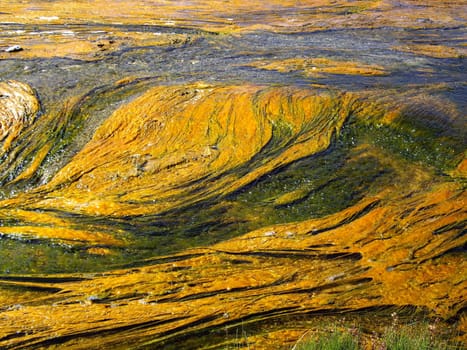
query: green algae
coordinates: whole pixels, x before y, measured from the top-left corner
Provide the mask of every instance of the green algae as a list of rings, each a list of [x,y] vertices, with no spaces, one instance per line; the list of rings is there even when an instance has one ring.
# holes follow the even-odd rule
[[[116,263],[124,263],[123,259],[117,255],[107,256],[89,255],[84,248],[72,247],[57,243],[55,244],[48,242],[35,239],[23,239],[19,240],[4,237],[0,237],[0,250],[2,253],[2,258],[0,261],[0,275],[21,274],[55,273],[72,272],[103,271],[109,267]]]

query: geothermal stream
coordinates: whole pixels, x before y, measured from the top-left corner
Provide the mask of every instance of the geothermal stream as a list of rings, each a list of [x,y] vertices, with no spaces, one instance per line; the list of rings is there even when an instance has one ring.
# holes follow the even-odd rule
[[[357,320],[370,335],[398,314],[402,321],[441,319],[446,338],[463,343],[467,329],[465,243],[466,111],[465,12],[460,1],[423,7],[418,1],[359,1],[317,2],[316,6],[272,1],[267,9],[255,1],[248,6],[235,1],[220,12],[221,2],[206,3],[200,0],[176,5],[163,1],[137,1],[132,8],[119,2],[114,12],[105,5],[91,11],[86,3],[64,1],[60,12],[51,2],[8,0],[0,9],[0,349],[56,348],[213,349],[221,348],[290,349],[306,330],[322,321]]]

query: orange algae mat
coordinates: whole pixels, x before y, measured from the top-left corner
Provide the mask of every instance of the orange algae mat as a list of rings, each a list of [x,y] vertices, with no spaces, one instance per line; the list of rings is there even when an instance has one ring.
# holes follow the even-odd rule
[[[417,1],[392,2],[388,1],[244,2],[207,2],[135,1],[130,5],[82,1],[36,2],[6,1],[0,8],[2,22],[50,26],[39,36],[27,27],[13,30],[0,38],[6,49],[15,37],[22,50],[0,52],[0,59],[26,66],[0,83],[0,255],[0,348],[39,348],[163,348],[208,349],[221,348],[290,349],[313,319],[345,315],[379,330],[395,311],[407,321],[441,318],[458,342],[465,340],[466,323],[465,200],[465,116],[448,80],[425,85],[398,86],[368,85],[369,80],[346,92],[339,81],[392,78],[397,67],[384,62],[367,62],[365,57],[346,58],[324,52],[319,56],[273,57],[267,54],[231,65],[240,71],[273,77],[261,81],[195,80],[208,65],[195,72],[192,81],[181,81],[168,64],[165,81],[149,70],[143,73],[112,59],[131,51],[134,67],[146,48],[188,55],[189,49],[206,41],[227,49],[226,37],[240,41],[252,33],[286,33],[290,35],[330,29],[391,27],[433,30],[462,24],[462,3],[437,1],[427,5]],[[29,70],[40,74],[48,64],[60,65],[56,58],[67,59],[66,75],[82,64],[126,69],[125,74],[101,73],[111,83],[99,88],[89,79],[70,86],[67,99],[52,90],[35,90]],[[464,46],[439,46],[432,31],[434,45],[388,45],[388,49],[420,60],[441,59],[463,61]],[[161,26],[161,33],[132,29],[128,25]],[[416,73],[436,74],[433,65],[424,64]],[[197,68],[199,56],[181,63]],[[297,82],[273,81],[284,75]],[[76,25],[70,33],[62,25]]]

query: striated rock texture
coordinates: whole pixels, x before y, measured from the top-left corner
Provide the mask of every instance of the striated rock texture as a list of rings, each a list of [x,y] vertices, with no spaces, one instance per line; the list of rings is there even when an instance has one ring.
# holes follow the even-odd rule
[[[5,82],[0,82],[0,142],[2,142],[2,149],[0,156],[8,149],[11,143],[19,134],[22,130],[33,123],[40,109],[40,105],[35,93],[30,86],[24,83],[10,80]]]

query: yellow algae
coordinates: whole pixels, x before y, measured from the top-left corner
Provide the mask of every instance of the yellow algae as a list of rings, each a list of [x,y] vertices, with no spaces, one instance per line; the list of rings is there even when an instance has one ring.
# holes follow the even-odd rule
[[[51,181],[44,189],[51,193],[38,206],[66,208],[70,210],[93,215],[117,215],[155,213],[195,201],[229,193],[251,182],[276,168],[325,149],[329,146],[332,135],[338,131],[349,114],[354,98],[350,95],[335,96],[323,94],[317,95],[311,90],[302,90],[291,88],[264,88],[257,86],[209,87],[190,86],[186,87],[157,87],[118,110],[103,123],[92,139]],[[241,167],[251,170],[236,173],[231,170]],[[260,154],[264,158],[258,163],[250,163]],[[204,182],[196,182],[201,178],[206,178]],[[291,144],[292,138],[297,143]]]
[[[396,50],[414,53],[418,55],[423,55],[438,58],[459,58],[464,57],[467,53],[467,49],[460,47],[459,48],[449,47],[444,45],[422,44],[411,44],[406,46],[398,46],[393,48]]]
[[[303,189],[299,189],[294,191],[286,193],[275,198],[273,200],[274,205],[284,205],[292,203],[305,197],[308,193],[309,192]]]
[[[371,157],[378,159],[384,168],[394,169],[395,179],[375,196],[367,196],[357,204],[329,216],[263,227],[230,240],[201,249],[186,250],[180,254],[160,258],[160,262],[141,268],[113,271],[86,280],[62,283],[23,284],[13,280],[8,282],[9,287],[60,290],[28,303],[14,295],[3,301],[18,300],[25,305],[5,309],[0,315],[7,320],[0,334],[6,338],[2,345],[13,346],[18,339],[34,346],[41,346],[51,336],[60,338],[71,348],[80,346],[93,347],[97,342],[112,345],[121,340],[111,335],[117,326],[137,329],[124,335],[127,341],[160,345],[172,336],[223,327],[249,317],[250,323],[271,322],[278,315],[301,315],[377,309],[387,305],[398,307],[409,305],[427,309],[433,315],[449,318],[461,313],[465,278],[456,274],[457,269],[466,269],[463,260],[453,252],[465,244],[465,237],[460,234],[466,217],[464,189],[457,183],[440,183],[424,168],[393,156],[391,152],[371,143],[359,143],[345,159],[349,163]],[[395,127],[405,117],[403,107],[390,117],[385,114],[386,106],[362,105],[352,94],[331,94],[289,87],[233,86],[224,87],[197,84],[189,86],[162,86],[154,88],[120,108],[97,129],[92,138],[49,183],[27,193],[2,201],[1,217],[7,219],[0,230],[4,235],[58,240],[67,244],[92,244],[85,252],[99,258],[113,253],[106,246],[124,244],[104,227],[90,225],[85,230],[57,211],[98,217],[152,214],[227,195],[279,168],[326,149],[352,112],[360,119],[371,113],[374,123],[381,121]],[[287,205],[306,196],[308,188],[304,185],[293,191],[285,191],[269,200],[276,206]],[[35,336],[8,337],[18,330],[18,326],[36,330]],[[98,331],[98,338],[76,336]],[[258,342],[278,341],[254,338]],[[50,319],[41,317],[47,310]],[[152,324],[140,329],[138,324]]]
[[[376,76],[387,75],[387,73],[382,66],[374,65],[369,65],[352,61],[341,61],[318,57],[316,58],[292,58],[283,60],[263,61],[259,61],[253,62],[247,65],[254,67],[267,70],[276,70],[280,72],[285,72],[298,71],[307,76],[319,76],[323,74],[344,74],[353,75]]]
[[[95,53],[97,51],[97,47],[90,42],[74,40],[66,42],[53,41],[47,42],[48,41],[35,42],[31,40],[24,39],[16,41],[20,43],[23,50],[15,54],[15,58],[53,57],[67,57],[78,58],[83,55],[87,55],[91,53]],[[5,53],[0,53],[0,59],[4,59],[12,56]]]
[[[400,3],[376,0],[369,1],[333,0],[323,0],[310,2],[284,1],[270,1],[266,4],[262,1],[217,1],[198,0],[187,2],[176,2],[164,0],[155,0],[147,1],[139,0],[127,3],[116,0],[78,1],[65,0],[60,2],[38,2],[34,0],[22,1],[7,0],[1,4],[4,6],[2,16],[3,22],[40,24],[47,25],[97,23],[123,25],[127,24],[154,25],[169,27],[191,27],[220,32],[229,32],[263,30],[294,32],[352,27],[363,28],[405,27],[422,28],[439,27],[447,24],[452,25],[463,23],[458,14],[463,12],[464,1],[432,1],[428,3],[416,0],[405,0]]]
[[[95,242],[96,238],[69,213],[75,213],[95,218],[109,216],[118,218],[127,215],[159,214],[165,211],[227,195],[245,186],[266,174],[295,161],[326,149],[352,111],[356,98],[350,94],[318,93],[314,90],[289,87],[233,86],[210,86],[203,83],[189,86],[162,86],[151,89],[140,97],[121,107],[98,128],[90,141],[45,185],[1,202],[3,209],[1,215],[9,220],[4,222],[5,234],[53,239],[53,230],[44,228],[58,227],[56,239],[72,241],[73,230],[78,230],[79,242]],[[32,177],[52,145],[48,143],[38,151],[29,166],[20,172],[10,184]],[[45,115],[46,122],[58,123],[67,121],[61,113],[56,122],[51,115]],[[9,223],[18,219],[27,230],[23,230]],[[285,197],[278,200],[277,204],[286,201]],[[110,225],[105,231],[114,232]],[[54,212],[67,214],[59,217]]]
[[[237,30],[245,27],[266,26],[270,28],[290,27],[296,29],[309,23],[309,17],[316,18],[328,18],[337,13],[363,12],[377,6],[381,1],[360,1],[357,7],[352,1],[346,0],[333,1],[327,0],[299,3],[290,0],[284,1],[270,1],[266,4],[261,1],[254,1],[246,3],[242,1],[211,1],[201,0],[178,3],[166,0],[134,1],[130,4],[114,0],[110,2],[105,0],[99,0],[92,3],[85,1],[64,1],[59,4],[48,2],[42,2],[38,4],[33,0],[20,3],[9,0],[4,5],[11,11],[3,14],[5,21],[11,22],[57,24],[64,23],[86,23],[86,21],[94,23],[141,24],[150,24],[170,27],[177,26],[194,26],[212,30]],[[257,19],[251,18],[251,14],[257,14]],[[281,13],[289,14],[289,16],[281,15]]]
[[[44,146],[36,152],[35,156],[30,165],[10,182],[10,184],[27,179],[31,178],[36,172],[39,166],[41,165],[45,158],[48,154],[52,146],[49,144],[47,144]]]
[[[101,335],[97,338],[79,337],[80,346],[93,346],[97,340],[101,344],[114,344],[117,340],[110,330],[121,326],[138,328],[138,324],[158,320],[151,327],[124,334],[127,341],[139,339],[159,347],[169,334],[176,335],[176,329],[184,328],[186,333],[230,325],[247,317],[250,323],[273,319],[282,312],[298,315],[328,313],[341,309],[350,310],[375,310],[386,305],[426,307],[437,316],[449,318],[462,309],[466,276],[455,272],[465,270],[465,262],[457,254],[443,254],[450,246],[432,246],[429,251],[412,251],[435,241],[451,240],[457,246],[465,245],[465,237],[458,235],[460,228],[442,232],[442,228],[466,217],[465,211],[458,213],[466,196],[455,184],[445,184],[414,195],[382,200],[365,200],[354,207],[325,218],[265,228],[205,249],[191,250],[172,256],[173,260],[135,269],[114,271],[82,281],[49,285],[63,290],[47,299],[2,311],[5,322],[0,332],[4,337],[17,330],[15,324],[35,331],[34,338],[25,335],[20,338],[22,342],[38,345],[51,335],[66,337],[66,345],[72,348],[76,346],[74,335],[96,330],[96,324]],[[256,336],[246,338],[271,345],[279,340],[273,337],[269,340]],[[0,344],[13,346],[18,338],[13,338]],[[47,310],[48,318],[40,317]],[[51,302],[55,303],[53,308],[46,306]],[[273,231],[273,236],[264,234]]]
[[[47,223],[50,225],[55,225],[64,226],[67,222],[62,218],[58,217],[52,213],[49,213],[41,211],[29,211],[23,210],[19,208],[14,208],[12,209],[4,209],[2,212],[3,217],[6,218],[10,217],[14,217],[21,221],[27,221],[31,223]]]
[[[3,223],[0,228],[0,234],[20,238],[37,238],[42,239],[57,240],[67,244],[79,244],[88,243],[93,245],[98,244],[117,246],[121,246],[125,243],[115,236],[115,231],[113,234],[102,232],[103,228],[98,225],[90,225],[85,229],[77,229],[72,222],[53,213],[40,210],[24,210],[17,207],[12,209],[2,209],[0,216],[0,221],[9,222],[13,217],[16,223],[11,226]]]
[[[0,348],[130,348],[135,345],[147,348],[183,347],[201,349],[246,345],[258,349],[273,349],[293,344],[303,333],[304,321],[323,315],[358,315],[372,331],[378,316],[409,308],[410,317],[434,316],[449,320],[460,319],[461,329],[465,329],[465,206],[465,176],[467,167],[456,128],[463,128],[463,114],[453,102],[438,97],[453,85],[407,85],[404,89],[387,87],[359,93],[328,93],[318,83],[305,87],[226,86],[204,84],[158,86],[140,94],[145,85],[127,93],[126,87],[138,84],[142,70],[116,71],[113,61],[131,49],[136,58],[141,47],[170,46],[184,59],[184,46],[204,35],[206,47],[220,49],[235,38],[201,31],[225,33],[257,32],[260,40],[266,31],[289,33],[347,29],[388,28],[401,41],[392,49],[437,58],[463,58],[465,50],[443,45],[436,34],[418,44],[411,29],[426,29],[462,25],[463,1],[382,1],[320,0],[312,2],[280,1],[166,1],[162,0],[32,1],[4,0],[0,6],[3,31],[0,41],[0,59],[22,66],[28,59],[62,57],[93,62],[107,57],[114,83],[91,90],[87,95],[64,106],[61,113],[48,112],[32,125],[40,107],[37,98],[20,102],[0,110],[27,115],[26,120],[0,128],[2,184],[0,207],[1,249],[15,249],[23,239],[39,239],[39,248],[55,249],[62,242],[70,251],[91,261],[121,264],[120,255],[145,250],[159,254],[158,242],[181,241],[213,235],[209,242],[235,237],[225,241],[141,261],[126,259],[129,267],[100,273],[61,275],[10,275],[6,267],[0,276]],[[383,76],[390,72],[386,65],[318,57],[253,61],[249,67],[293,74],[281,75],[285,80],[300,75],[310,78],[334,75]],[[331,215],[315,214],[306,199],[316,195],[316,201],[335,201],[350,195],[353,201],[331,207]],[[278,188],[264,189],[264,196],[255,194],[269,176]],[[240,342],[227,336],[244,329],[248,332]],[[430,66],[416,71],[434,77],[439,73]],[[248,57],[243,52],[231,62],[248,62]],[[91,88],[84,77],[78,90]],[[135,240],[127,247],[120,234]],[[15,32],[15,25],[6,22],[16,22],[25,28]],[[16,43],[22,51],[4,49]],[[452,159],[444,160],[443,153],[453,152]],[[25,68],[27,79],[37,79]],[[460,143],[456,148],[448,148],[452,141]],[[279,52],[277,57],[288,57],[289,53]],[[82,63],[89,66],[108,62]],[[314,171],[317,163],[324,171]]]
[[[467,176],[467,159],[465,158],[461,160],[456,168],[451,173],[452,176],[457,176],[462,178],[466,178]]]
[[[459,331],[458,340],[465,344],[466,342],[467,344],[467,315],[463,314],[460,318],[458,329]]]
[[[112,254],[112,251],[110,249],[99,247],[92,247],[88,249],[85,251],[89,254],[96,255],[107,255]]]
[[[57,240],[64,243],[75,244],[79,244],[84,242],[92,244],[121,245],[124,243],[123,242],[111,235],[103,233],[97,232],[95,230],[89,231],[75,229],[63,227],[27,226],[11,226],[7,227],[3,226],[0,229],[0,234],[21,238],[37,238]]]
[[[46,31],[42,33],[25,34],[15,38],[15,43],[20,46],[22,50],[12,53],[0,51],[0,60],[14,57],[18,59],[31,58],[40,58],[63,57],[92,61],[104,58],[106,56],[125,47],[134,46],[144,47],[145,46],[180,46],[196,38],[195,34],[191,35],[172,33],[148,32],[116,32],[112,31],[108,34],[102,33],[80,33],[79,28],[75,31],[66,29],[53,31]]]

